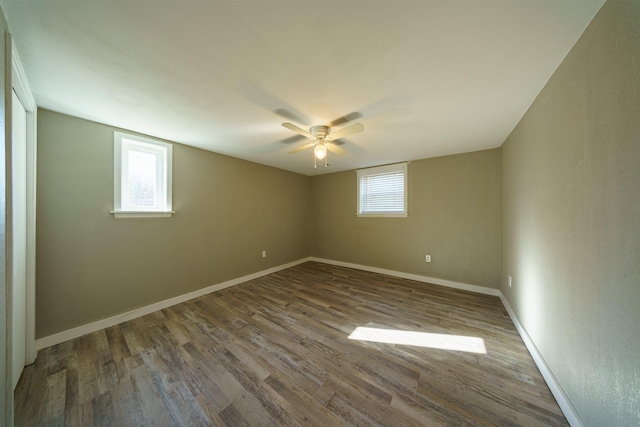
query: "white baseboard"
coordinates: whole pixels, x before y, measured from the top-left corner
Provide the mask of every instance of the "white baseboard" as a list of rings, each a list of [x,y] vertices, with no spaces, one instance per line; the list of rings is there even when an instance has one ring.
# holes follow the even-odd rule
[[[490,295],[499,296],[517,330],[537,366],[570,425],[573,427],[583,427],[584,425],[571,403],[535,345],[533,341],[519,321],[505,297],[499,289],[490,288],[474,285],[418,275],[362,265],[313,257],[308,260],[334,265],[378,273],[423,282]]]
[[[499,289],[490,288],[447,280],[374,267],[339,261],[314,257],[308,257],[293,262],[274,267],[204,288],[127,312],[48,336],[36,340],[36,349],[39,350],[130,320],[137,318],[168,307],[263,276],[310,261],[351,268],[423,282],[489,295],[498,296],[501,300],[522,339],[570,425],[574,427],[583,427],[584,425],[563,390],[536,347],[533,341],[519,321],[507,300]]]
[[[64,331],[38,339],[36,341],[36,349],[39,350],[91,333],[146,315],[201,296],[227,288],[238,284],[307,262],[311,258],[304,258],[299,260],[264,270],[241,277],[206,287],[201,289],[142,307],[104,319]]]
[[[501,292],[497,289],[463,283],[442,279],[429,277],[415,274],[402,272],[374,267],[339,261],[314,257],[310,257],[309,260],[322,263],[345,267],[382,274],[433,284],[484,294],[488,295],[499,296]]]
[[[538,350],[535,344],[525,329],[519,321],[509,303],[500,291],[499,296],[509,315],[524,343],[541,373],[564,415],[571,427],[583,427],[584,425],[578,414],[555,377]]]
[[[263,276],[310,261],[346,267],[398,277],[480,293],[498,296],[500,290],[441,279],[356,264],[314,257],[308,257],[289,263],[264,270],[248,275],[213,285],[188,293],[142,307],[61,332],[37,339],[35,343],[37,350],[45,348],[128,321],[183,302]]]

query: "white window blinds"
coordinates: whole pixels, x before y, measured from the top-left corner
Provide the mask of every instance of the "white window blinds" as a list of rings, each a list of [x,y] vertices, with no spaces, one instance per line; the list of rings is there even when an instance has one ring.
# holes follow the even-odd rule
[[[360,170],[357,171],[358,189],[358,215],[379,216],[407,216],[407,199],[406,195],[407,169],[407,163],[396,164]]]

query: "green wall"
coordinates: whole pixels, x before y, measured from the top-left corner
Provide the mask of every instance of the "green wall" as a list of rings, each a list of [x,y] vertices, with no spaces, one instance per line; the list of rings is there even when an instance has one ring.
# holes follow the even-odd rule
[[[501,148],[417,161],[409,164],[409,218],[356,218],[356,172],[335,173],[311,178],[175,144],[174,153],[174,218],[115,220],[111,214],[113,177],[113,128],[43,110],[39,111],[37,239],[37,334],[38,338],[284,263],[312,256],[493,288],[499,287],[586,426],[640,424],[640,148],[640,1],[608,0]],[[423,260],[426,253],[434,258],[430,265]],[[269,251],[266,260],[259,257],[263,248]]]
[[[178,144],[173,145],[173,206],[176,213],[172,218],[116,219],[108,212],[113,209],[113,134],[115,128],[41,109],[38,114],[37,286],[37,337],[46,336],[225,281],[308,257],[309,203],[309,177],[228,157]],[[267,250],[267,258],[261,258],[261,250]]]
[[[304,258],[310,255],[488,287],[497,287],[499,276],[499,206],[500,154],[498,149],[411,162],[409,166],[409,218],[356,218],[356,172],[335,173],[311,178],[181,145],[174,144],[173,203],[176,213],[172,218],[116,219],[108,212],[113,209],[113,133],[116,128],[40,109],[38,128],[37,272],[37,334],[39,338],[275,266]],[[426,254],[432,255],[433,263],[423,261]],[[268,258],[261,258],[261,250],[268,250]]]
[[[585,424],[589,426],[621,426],[640,425],[640,1],[609,0],[602,8],[502,147],[502,291]],[[506,285],[508,274],[514,279],[512,289]]]
[[[410,214],[407,218],[376,218],[356,217],[357,193],[356,173],[352,171],[311,177],[311,256],[380,268],[486,287],[497,288],[499,283],[500,241],[500,151],[496,149],[464,154],[414,161],[408,165],[408,206]],[[432,255],[432,263],[425,263],[426,254]]]

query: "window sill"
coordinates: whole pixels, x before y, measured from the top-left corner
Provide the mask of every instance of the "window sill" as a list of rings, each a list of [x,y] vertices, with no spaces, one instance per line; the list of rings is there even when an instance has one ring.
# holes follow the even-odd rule
[[[409,216],[409,214],[407,213],[356,213],[357,218],[358,217],[386,217],[405,218]]]
[[[110,211],[110,213],[114,215],[115,218],[154,218],[171,217],[176,211]]]

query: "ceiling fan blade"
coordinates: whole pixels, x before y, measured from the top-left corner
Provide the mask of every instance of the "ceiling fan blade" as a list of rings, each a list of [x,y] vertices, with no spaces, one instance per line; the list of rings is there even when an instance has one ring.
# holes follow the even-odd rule
[[[337,118],[331,122],[329,124],[330,127],[334,127],[342,125],[359,118],[362,117],[362,114],[358,112],[353,112],[348,114],[341,117]]]
[[[358,122],[354,124],[334,132],[331,132],[329,136],[331,140],[336,140],[340,138],[360,132],[364,130],[364,126]]]
[[[310,139],[314,139],[313,135],[307,131],[291,123],[285,122],[286,123],[282,123],[282,126],[302,135]]]
[[[315,146],[315,143],[308,143],[289,152],[289,154],[294,154],[313,147]]]
[[[284,118],[295,122],[299,122],[303,123],[309,121],[305,118],[303,118],[298,115],[294,112],[291,111],[284,108],[278,108],[274,110],[274,113]]]
[[[292,144],[306,138],[304,136],[297,134],[299,135],[294,135],[285,139],[281,140],[280,142],[284,144]]]
[[[335,154],[341,155],[346,153],[346,151],[335,144],[331,142],[326,142],[325,145],[327,149]]]

